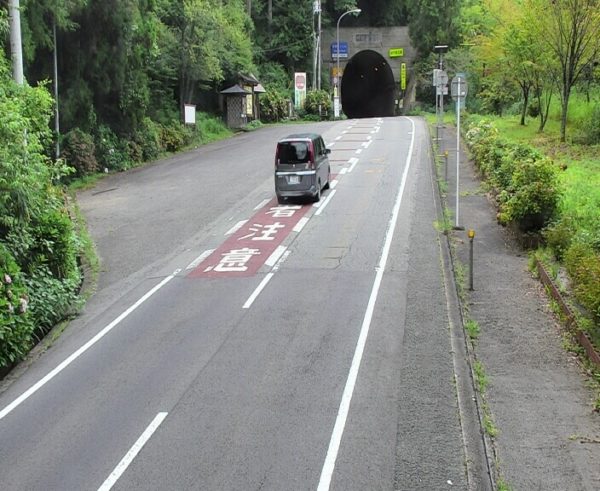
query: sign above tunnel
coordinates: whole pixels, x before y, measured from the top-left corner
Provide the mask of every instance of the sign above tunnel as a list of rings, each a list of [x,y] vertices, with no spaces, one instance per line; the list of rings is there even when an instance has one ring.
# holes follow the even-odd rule
[[[331,55],[333,59],[344,58],[348,58],[348,43],[340,40],[339,44],[339,48],[337,43],[331,43]]]
[[[391,58],[396,58],[405,56],[404,55],[404,49],[402,48],[390,48],[388,52],[388,56]]]

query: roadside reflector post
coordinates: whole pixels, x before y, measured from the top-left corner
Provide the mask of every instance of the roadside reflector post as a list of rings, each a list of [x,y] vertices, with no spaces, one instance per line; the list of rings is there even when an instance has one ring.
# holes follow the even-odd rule
[[[469,290],[472,291],[474,290],[473,283],[473,262],[474,243],[475,231],[472,229],[468,229],[468,236],[470,244],[469,247]]]

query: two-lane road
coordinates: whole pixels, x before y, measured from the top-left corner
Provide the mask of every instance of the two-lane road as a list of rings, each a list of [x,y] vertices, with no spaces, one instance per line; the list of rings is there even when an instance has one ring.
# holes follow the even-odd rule
[[[97,293],[55,346],[0,395],[0,487],[11,490],[156,489],[389,490],[485,489],[479,443],[472,436],[473,417],[461,391],[468,380],[465,362],[458,349],[442,241],[433,224],[438,218],[428,132],[424,122],[407,118],[385,118],[264,129],[108,179],[78,197],[104,263]],[[319,203],[276,204],[273,186],[273,153],[278,137],[305,130],[320,132],[331,149],[333,182]]]

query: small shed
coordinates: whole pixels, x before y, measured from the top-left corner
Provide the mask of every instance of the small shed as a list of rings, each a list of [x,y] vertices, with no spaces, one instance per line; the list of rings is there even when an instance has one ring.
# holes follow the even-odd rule
[[[251,96],[251,93],[243,89],[240,85],[237,84],[220,92],[225,98],[225,117],[227,126],[231,128],[241,128],[247,124],[246,104],[247,96]]]

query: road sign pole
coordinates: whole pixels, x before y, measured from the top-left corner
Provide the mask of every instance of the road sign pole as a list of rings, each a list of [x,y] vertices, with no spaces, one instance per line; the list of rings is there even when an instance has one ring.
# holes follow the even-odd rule
[[[461,79],[462,78],[458,77],[458,96],[456,101],[457,119],[456,144],[456,210],[455,214],[456,216],[455,227],[459,229],[459,198],[460,162],[460,112],[461,96],[460,98],[461,90]]]

